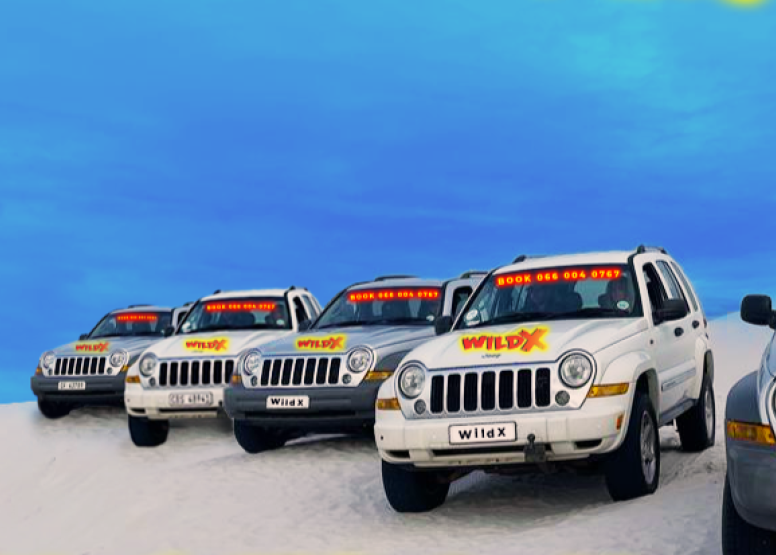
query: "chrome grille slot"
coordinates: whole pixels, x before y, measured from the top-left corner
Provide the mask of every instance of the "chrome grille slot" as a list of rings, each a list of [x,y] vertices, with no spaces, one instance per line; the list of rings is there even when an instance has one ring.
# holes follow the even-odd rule
[[[552,377],[550,368],[539,368],[535,369],[518,369],[486,370],[481,372],[463,371],[441,373],[432,376],[430,382],[429,411],[430,415],[453,414],[463,412],[486,412],[524,410],[549,407],[552,402]]]
[[[185,360],[160,362],[158,372],[158,386],[163,387],[196,387],[226,385],[231,379],[235,366],[234,360],[220,360],[216,359],[206,360],[190,360]]]
[[[56,359],[55,366],[52,372],[52,376],[80,376],[93,375],[97,374],[98,367],[101,369],[100,374],[104,374],[106,357],[86,356],[78,356],[76,357],[62,357]]]
[[[342,374],[342,356],[328,357],[318,356],[300,357],[290,356],[264,359],[259,374],[259,387],[274,387],[289,388],[298,387],[335,386],[340,385]]]

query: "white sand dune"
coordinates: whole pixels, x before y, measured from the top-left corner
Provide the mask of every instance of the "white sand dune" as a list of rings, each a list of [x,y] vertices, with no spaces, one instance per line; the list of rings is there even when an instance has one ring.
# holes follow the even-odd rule
[[[426,515],[398,515],[389,508],[382,492],[378,456],[369,441],[334,436],[299,440],[285,449],[257,456],[245,455],[232,438],[228,421],[175,422],[168,443],[156,449],[137,449],[130,443],[123,410],[81,410],[60,421],[46,421],[31,403],[0,406],[0,555],[83,554],[151,555],[170,552],[225,555],[343,553],[381,554],[422,553],[427,555],[488,553],[553,554],[720,554],[720,497],[725,469],[723,423],[725,395],[739,377],[756,368],[771,331],[742,324],[735,314],[711,323],[717,369],[718,445],[699,455],[681,453],[674,430],[662,431],[663,461],[660,490],[653,496],[619,504],[610,502],[601,477],[568,473],[498,477],[476,473],[455,484],[445,506]]]

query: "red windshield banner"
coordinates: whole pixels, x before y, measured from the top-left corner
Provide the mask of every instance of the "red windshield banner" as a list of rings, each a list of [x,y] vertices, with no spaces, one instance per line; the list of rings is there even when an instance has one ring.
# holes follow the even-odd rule
[[[349,302],[368,302],[381,301],[404,300],[434,300],[440,298],[441,290],[438,288],[417,288],[413,289],[403,288],[395,288],[391,289],[367,290],[350,292],[348,295]]]
[[[154,322],[158,320],[158,315],[150,313],[128,313],[126,314],[120,314],[116,316],[116,322]]]
[[[622,275],[622,270],[619,268],[603,268],[581,269],[568,268],[560,269],[544,269],[525,272],[506,274],[496,276],[495,282],[497,287],[510,287],[540,283],[565,282],[570,282],[586,280],[606,280],[619,279]]]
[[[240,301],[241,302],[227,302],[209,303],[205,305],[205,310],[208,312],[242,312],[265,311],[272,311],[277,307],[276,303],[267,301],[257,302],[248,301],[244,302]]]

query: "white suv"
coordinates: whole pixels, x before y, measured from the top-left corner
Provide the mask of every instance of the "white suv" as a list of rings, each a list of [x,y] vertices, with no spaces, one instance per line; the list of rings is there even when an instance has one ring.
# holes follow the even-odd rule
[[[216,417],[223,414],[223,391],[232,378],[239,355],[247,345],[256,346],[294,333],[319,315],[321,308],[316,298],[305,289],[293,287],[286,289],[274,289],[216,292],[197,301],[175,330],[169,329],[165,333],[168,337],[146,350],[128,370],[124,397],[131,439],[138,447],[154,447],[166,442],[170,419]]]
[[[602,459],[608,489],[613,499],[624,500],[655,492],[658,486],[660,469],[659,427],[675,422],[685,450],[700,451],[714,444],[715,414],[713,387],[713,360],[704,313],[683,270],[663,249],[641,246],[635,251],[597,253],[530,258],[522,255],[511,265],[492,271],[468,300],[454,324],[449,318],[437,320],[437,337],[407,354],[393,377],[384,383],[378,393],[375,434],[382,462],[383,485],[390,504],[399,512],[428,511],[442,504],[453,480],[477,468],[496,473],[527,462],[542,465],[585,459]]]

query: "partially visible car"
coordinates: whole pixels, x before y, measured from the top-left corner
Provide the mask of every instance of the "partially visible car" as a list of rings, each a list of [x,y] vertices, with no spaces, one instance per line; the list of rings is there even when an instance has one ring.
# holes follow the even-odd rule
[[[772,336],[763,354],[759,368],[749,373],[736,383],[728,395],[726,409],[726,450],[727,468],[723,496],[722,525],[723,555],[776,555],[776,437],[774,433],[776,422],[776,336]],[[776,314],[773,310],[771,297],[763,295],[748,295],[742,301],[740,314],[743,321],[755,325],[776,329]]]

